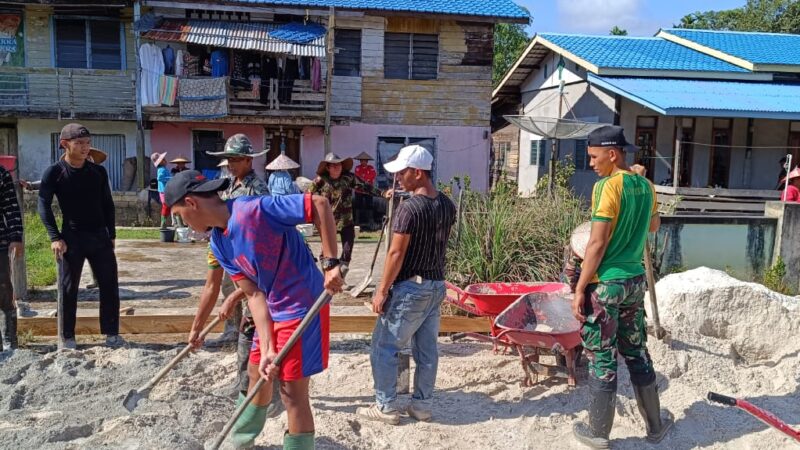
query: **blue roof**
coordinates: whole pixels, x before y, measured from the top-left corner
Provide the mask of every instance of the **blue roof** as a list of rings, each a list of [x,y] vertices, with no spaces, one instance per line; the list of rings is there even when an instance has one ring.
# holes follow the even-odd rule
[[[664,32],[745,60],[755,64],[796,65],[800,65],[800,35],[788,34],[720,31],[685,29],[665,29]]]
[[[678,71],[719,72],[748,72],[747,70],[737,66],[658,37],[595,36],[542,33],[538,36],[600,68]]]
[[[289,6],[310,7],[322,7],[327,8],[332,6],[336,8],[366,10],[381,10],[401,12],[411,12],[489,17],[495,18],[520,19],[528,20],[530,15],[511,0],[239,0],[246,3],[254,3]]]
[[[748,82],[680,79],[628,77],[605,77],[589,74],[588,79],[590,83],[620,95],[662,114],[675,116],[731,117],[764,118],[790,120],[800,119],[800,84],[794,84],[767,82]]]

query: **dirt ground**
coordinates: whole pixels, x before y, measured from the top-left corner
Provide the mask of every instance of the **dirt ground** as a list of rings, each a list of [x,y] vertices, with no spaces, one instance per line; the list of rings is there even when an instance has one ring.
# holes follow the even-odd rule
[[[190,244],[166,243],[138,240],[118,240],[117,253],[121,307],[134,307],[137,314],[191,314],[196,307],[205,279],[207,267],[206,261],[207,243],[201,242]],[[347,282],[355,286],[367,276],[377,242],[356,242]],[[31,315],[45,314],[55,309],[55,285],[34,294],[30,300]],[[97,316],[98,289],[83,289],[79,290],[79,305],[78,314],[82,316]],[[369,298],[370,288],[357,300],[346,294],[337,295],[334,301],[335,311],[362,311],[349,308],[343,310],[338,307],[360,306]],[[382,272],[384,255],[382,250],[378,256],[373,278],[378,281]],[[81,283],[82,288],[92,282],[91,272],[87,262],[84,268]],[[321,244],[311,241],[310,246],[315,254],[319,253]]]
[[[644,442],[644,425],[637,408],[626,367],[620,362],[616,416],[611,436],[614,449],[766,449],[791,448],[792,440],[743,412],[706,401],[709,390],[745,398],[771,411],[796,429],[800,422],[800,299],[782,296],[757,286],[726,279],[725,274],[699,270],[665,278],[658,285],[663,323],[669,334],[664,340],[649,339],[648,346],[657,375],[662,407],[672,411],[677,423],[658,447]],[[143,384],[178,353],[184,335],[130,336],[128,345],[115,351],[95,344],[97,338],[79,338],[79,351],[53,351],[52,341],[39,340],[25,349],[0,354],[0,449],[201,449],[210,443],[233,411],[234,401],[226,393],[234,381],[235,355],[231,349],[202,349],[179,364],[131,415],[121,405],[127,392]],[[495,353],[488,344],[439,339],[440,357],[432,422],[422,423],[406,417],[398,427],[364,420],[354,413],[373,401],[369,335],[332,335],[329,369],[311,379],[311,393],[318,449],[510,449],[582,449],[572,436],[572,423],[587,417],[588,395],[585,363],[578,368],[578,387],[571,388],[560,378],[544,378],[533,387],[521,387],[522,369],[514,353]],[[189,313],[195,305],[204,280],[205,245],[119,242],[122,306],[135,306],[138,313]],[[268,421],[256,441],[258,449],[279,449],[287,422],[285,413]],[[357,245],[350,282],[355,284],[366,274],[375,243]],[[366,312],[361,300],[338,296],[333,313]],[[82,292],[81,314],[96,315],[96,291]],[[33,301],[34,312],[41,313],[53,307],[52,299]],[[765,336],[782,336],[780,345],[773,345]],[[760,347],[756,355],[748,351],[755,340]],[[747,330],[744,337],[734,332],[740,328]],[[84,284],[90,281],[88,270],[84,275]],[[542,363],[552,363],[552,357],[544,357]]]

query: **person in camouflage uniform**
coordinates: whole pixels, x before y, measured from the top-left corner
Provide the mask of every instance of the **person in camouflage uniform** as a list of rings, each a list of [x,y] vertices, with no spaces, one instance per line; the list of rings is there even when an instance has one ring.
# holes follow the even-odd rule
[[[312,193],[321,195],[327,198],[331,204],[338,231],[342,241],[342,253],[340,261],[347,265],[351,260],[352,253],[355,237],[353,213],[353,202],[355,189],[378,198],[382,195],[382,191],[355,176],[351,171],[353,164],[352,158],[343,159],[330,152],[319,165],[317,171],[318,176],[314,181],[311,189]]]
[[[247,372],[249,353],[255,330],[255,326],[247,304],[246,297],[242,291],[236,288],[230,277],[224,275],[223,269],[213,254],[209,245],[207,256],[208,267],[205,285],[201,293],[200,302],[189,336],[189,342],[197,349],[205,343],[198,337],[213,309],[221,289],[225,298],[220,309],[220,317],[226,320],[223,334],[217,340],[207,342],[208,346],[219,346],[229,342],[237,342],[237,365],[239,372],[236,389],[236,393],[247,391],[249,385]],[[244,196],[254,196],[269,195],[266,183],[256,175],[252,166],[253,158],[265,154],[266,152],[255,153],[248,137],[243,134],[237,134],[228,139],[223,152],[208,154],[222,158],[226,161],[231,181],[227,189],[219,194],[224,201]],[[273,395],[273,410],[278,413],[280,406],[280,395]]]
[[[617,385],[617,355],[621,354],[627,365],[639,410],[645,420],[648,442],[659,443],[674,421],[669,411],[662,414],[653,364],[646,347],[644,296],[647,287],[642,262],[648,232],[657,231],[660,224],[654,187],[645,177],[631,171],[625,160],[625,150],[629,145],[620,126],[602,126],[588,135],[588,147],[591,166],[602,179],[595,184],[592,197],[592,222],[589,240],[582,263],[572,305],[573,316],[583,324],[581,332],[584,350],[589,360],[589,380],[590,396],[588,421],[576,423],[572,431],[580,442],[593,448],[609,448],[609,434],[614,420]]]

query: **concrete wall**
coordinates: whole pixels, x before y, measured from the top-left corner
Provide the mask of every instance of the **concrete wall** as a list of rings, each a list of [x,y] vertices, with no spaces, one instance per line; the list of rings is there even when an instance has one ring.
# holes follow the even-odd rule
[[[724,217],[702,216],[664,216],[660,227],[656,244],[660,249],[665,247],[663,259],[655,262],[663,275],[677,270],[687,270],[703,266],[728,271],[738,278],[752,280],[761,280],[765,270],[772,265],[773,248],[777,248],[780,223],[772,217]]]
[[[18,119],[17,126],[21,178],[29,180],[38,180],[44,171],[51,163],[51,134],[60,132],[61,128],[72,121],[67,120],[31,119]],[[136,122],[86,121],[80,121],[94,134],[125,134],[125,145],[127,157],[136,156]]]
[[[772,263],[776,263],[779,257],[785,263],[786,273],[784,280],[793,291],[800,292],[800,242],[797,238],[800,233],[800,204],[796,203],[772,202],[767,202],[765,206],[765,216],[777,219],[778,224],[776,234],[774,251],[772,255]]]
[[[147,199],[145,195],[131,192],[116,192],[112,194],[115,207],[115,222],[117,226],[158,226],[160,222],[160,204],[156,201],[151,201],[149,212],[147,206]],[[25,191],[23,195],[23,209],[27,212],[37,212],[38,193],[33,192],[29,192]],[[54,212],[58,214],[59,210],[57,199],[54,198],[53,205]]]
[[[491,142],[489,126],[483,127],[408,126],[402,125],[381,125],[358,123],[352,123],[348,125],[332,126],[331,131],[331,139],[332,151],[343,157],[352,157],[363,151],[375,157],[379,137],[399,137],[436,138],[436,181],[447,182],[454,176],[466,174],[471,176],[473,190],[484,190],[488,189],[489,155]],[[308,178],[313,178],[318,164],[324,157],[324,142],[322,129],[317,127],[307,127],[303,130],[301,150],[303,159],[301,173]]]

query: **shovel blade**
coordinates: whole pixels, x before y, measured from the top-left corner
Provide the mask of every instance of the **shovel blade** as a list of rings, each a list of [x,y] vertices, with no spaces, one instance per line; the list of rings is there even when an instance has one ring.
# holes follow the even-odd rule
[[[373,281],[371,276],[369,276],[363,280],[360,284],[351,289],[350,294],[354,298],[359,296],[372,282]]]
[[[148,391],[140,392],[134,389],[128,393],[123,401],[123,405],[129,412],[133,412],[138,405],[140,400],[147,397]]]

